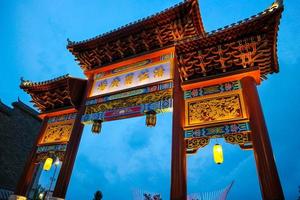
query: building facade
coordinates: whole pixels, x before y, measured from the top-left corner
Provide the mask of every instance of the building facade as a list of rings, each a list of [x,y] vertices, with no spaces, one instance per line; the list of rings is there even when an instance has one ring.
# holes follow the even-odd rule
[[[38,112],[28,106],[24,103],[19,100],[13,103],[11,108],[0,101],[0,168],[0,200],[5,199],[5,194],[15,190],[28,156],[33,146],[35,140],[38,134],[41,124],[41,120],[38,116]]]

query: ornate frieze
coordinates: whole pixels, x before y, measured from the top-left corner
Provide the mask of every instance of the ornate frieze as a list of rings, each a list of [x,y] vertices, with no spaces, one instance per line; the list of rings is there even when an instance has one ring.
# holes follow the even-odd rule
[[[110,110],[135,106],[145,104],[157,102],[163,100],[167,100],[172,98],[172,92],[171,88],[166,90],[161,90],[156,92],[143,94],[142,95],[138,95],[131,97],[120,99],[115,100],[89,106],[86,107],[86,109],[85,114],[89,114],[107,111]]]
[[[100,119],[104,121],[114,120],[136,116],[140,116],[144,115],[147,111],[154,111],[157,113],[168,112],[172,110],[172,98],[158,101],[151,103],[141,104],[134,106],[116,109],[106,111],[83,115],[82,119],[82,123],[92,123],[93,120],[98,120]]]
[[[201,125],[216,123],[229,121],[238,120],[246,118],[246,115],[242,98],[242,95],[238,92],[233,91],[218,95],[219,94],[202,97],[194,98],[186,100],[186,119],[185,121],[186,127],[197,126],[203,126]]]
[[[248,122],[244,122],[244,123],[227,124],[219,126],[208,127],[198,128],[199,129],[186,130],[185,132],[186,152],[189,154],[196,153],[196,151],[200,148],[202,148],[209,144],[210,139],[215,138],[219,138],[223,137],[224,138],[226,142],[233,144],[237,144],[241,146],[246,145],[248,146],[252,144],[251,137],[251,131],[250,126]]]
[[[206,127],[188,130],[185,131],[185,138],[189,138],[208,137],[223,137],[223,135],[228,134],[245,132],[249,132],[250,130],[250,124],[247,122],[243,122],[245,123],[238,123],[228,124],[210,127]]]
[[[232,82],[227,82],[215,85],[200,88],[196,88],[191,90],[184,91],[184,98],[187,99],[203,96],[213,94],[226,92],[230,91],[237,90],[241,89],[240,81],[230,81]]]
[[[110,93],[128,89],[149,84],[155,83],[172,79],[172,61],[164,62],[155,63],[152,65],[145,65],[147,66],[142,65],[137,67],[130,67],[130,71],[123,72],[122,70],[119,70],[118,73],[113,73],[111,72],[107,74],[102,73],[95,75],[95,79],[93,87],[90,95],[91,97]]]
[[[246,144],[251,143],[251,134],[249,133],[235,133],[237,134],[232,134],[224,135],[224,138],[226,142],[233,144]]]
[[[187,139],[185,140],[186,144],[186,151],[189,155],[189,153],[194,153],[200,148],[202,148],[209,144],[209,140],[210,141],[208,137],[203,137],[199,138]]]
[[[37,154],[36,157],[35,162],[44,162],[47,158],[51,157],[54,158],[58,157],[60,161],[63,161],[64,159],[65,152],[63,151],[56,151],[54,152],[45,152]]]
[[[76,113],[72,113],[70,114],[62,115],[49,118],[48,123],[48,124],[58,122],[66,121],[71,120],[75,120],[76,116]]]
[[[39,146],[37,148],[36,153],[43,153],[47,152],[60,151],[66,151],[67,145],[68,144],[57,144],[59,145],[55,145]]]

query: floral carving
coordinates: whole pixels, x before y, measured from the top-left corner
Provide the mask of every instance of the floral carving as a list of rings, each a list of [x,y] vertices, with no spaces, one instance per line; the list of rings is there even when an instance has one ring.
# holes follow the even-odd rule
[[[188,103],[188,125],[204,124],[206,123],[234,119],[242,117],[242,111],[240,103],[240,99],[238,94],[234,94],[234,95],[219,97],[194,101]]]
[[[73,125],[73,121],[69,121],[69,122],[49,124],[46,129],[44,133],[43,137],[39,144],[59,143],[61,143],[68,142],[72,129]]]
[[[85,114],[97,113],[120,108],[124,108],[133,106],[140,105],[148,103],[152,103],[172,98],[172,92],[171,88],[166,90],[162,90],[157,92],[149,93],[144,94],[116,100],[106,102],[90,106],[87,107],[86,110]]]

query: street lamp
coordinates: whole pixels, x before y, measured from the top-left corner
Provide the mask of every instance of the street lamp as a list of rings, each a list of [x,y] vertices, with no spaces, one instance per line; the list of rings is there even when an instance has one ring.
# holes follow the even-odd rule
[[[48,192],[49,194],[51,192],[51,188],[54,181],[55,181],[55,177],[57,169],[57,168],[60,163],[59,157],[56,157],[54,164],[55,167],[53,175],[50,179],[50,184]]]

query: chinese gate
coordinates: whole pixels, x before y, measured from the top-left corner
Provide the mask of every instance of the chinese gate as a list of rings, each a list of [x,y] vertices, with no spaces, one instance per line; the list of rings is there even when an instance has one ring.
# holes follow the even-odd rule
[[[275,2],[264,11],[252,17],[210,33],[204,31],[197,0],[188,0],[162,12],[113,31],[82,42],[73,42],[68,40],[67,48],[75,57],[87,78],[83,79],[74,78],[67,75],[51,80],[38,83],[22,80],[21,88],[31,95],[33,103],[41,112],[40,116],[43,120],[43,125],[27,163],[14,196],[10,199],[26,199],[37,163],[43,162],[49,157],[58,158],[63,162],[53,194],[53,199],[64,199],[72,171],[81,137],[84,124],[93,124],[93,132],[100,132],[102,122],[146,115],[147,126],[155,126],[156,114],[173,111],[171,178],[171,200],[186,200],[186,155],[196,153],[198,149],[207,145],[212,138],[224,138],[226,142],[239,145],[242,149],[253,150],[255,157],[263,199],[284,199],[261,106],[256,88],[267,75],[278,71],[277,51],[276,47],[278,26],[283,8],[282,1]]]

